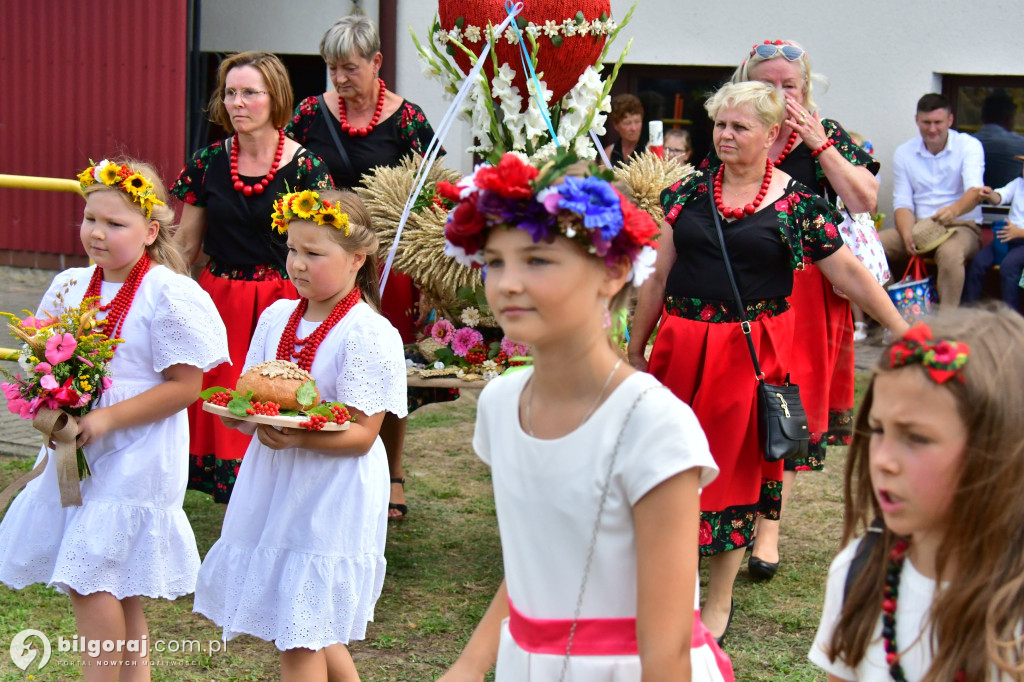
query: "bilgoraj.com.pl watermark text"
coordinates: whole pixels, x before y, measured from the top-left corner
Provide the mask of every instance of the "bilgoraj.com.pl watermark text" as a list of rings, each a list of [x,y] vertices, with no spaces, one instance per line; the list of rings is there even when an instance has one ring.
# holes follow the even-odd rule
[[[73,660],[55,660],[55,665],[110,665],[123,666],[146,665],[150,666],[193,665],[192,661],[152,659],[150,653],[180,655],[211,655],[226,651],[227,643],[220,640],[151,640],[145,636],[139,639],[111,640],[88,639],[83,636],[66,637],[56,636],[56,652],[77,654]],[[35,662],[35,669],[41,669],[49,663],[54,651],[53,643],[45,633],[34,629],[24,629],[12,638],[10,649],[11,661],[22,670],[26,670]],[[98,660],[102,655],[120,652],[126,660]]]

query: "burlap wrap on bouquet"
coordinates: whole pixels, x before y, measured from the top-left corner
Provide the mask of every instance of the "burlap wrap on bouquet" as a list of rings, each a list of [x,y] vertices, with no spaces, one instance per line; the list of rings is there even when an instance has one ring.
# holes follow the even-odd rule
[[[55,446],[56,467],[62,507],[82,506],[82,501],[76,454],[76,438],[78,434],[78,425],[74,417],[61,410],[43,408],[38,411],[32,426],[42,433],[46,443],[53,442]],[[5,510],[13,496],[44,471],[48,461],[48,452],[33,469],[16,480],[0,493],[0,511]]]

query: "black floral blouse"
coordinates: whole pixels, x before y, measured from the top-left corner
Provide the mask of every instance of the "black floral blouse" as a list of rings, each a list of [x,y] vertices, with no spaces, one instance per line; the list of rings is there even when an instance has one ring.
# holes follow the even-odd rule
[[[736,310],[712,217],[712,174],[707,171],[695,171],[663,192],[661,199],[667,222],[674,227],[677,256],[666,290],[665,305],[670,314],[707,322],[730,322],[774,316],[789,309],[785,298],[791,290],[792,271],[831,255],[844,244],[837,227],[842,217],[820,197],[798,182],[792,181],[786,192],[770,207],[723,226],[728,245],[742,229],[761,230],[761,245],[750,239],[738,242],[740,251],[728,246],[746,310],[741,314]],[[693,264],[685,261],[695,258],[706,259],[698,266],[711,275],[700,277],[703,295],[695,296],[684,290],[688,286],[672,286],[673,282],[693,281],[693,277],[674,277],[677,270]],[[741,272],[745,266],[749,272],[763,273],[761,286],[777,292],[771,296],[747,296]],[[701,245],[701,250],[681,249],[679,245],[687,241]],[[704,234],[682,235],[679,230],[701,230]]]
[[[299,103],[290,122],[285,129],[286,134],[321,157],[327,164],[338,187],[353,187],[358,184],[362,175],[377,166],[394,166],[412,151],[422,156],[432,140],[434,133],[423,111],[418,105],[405,101],[394,114],[377,124],[366,137],[352,136],[342,130],[339,120],[326,110],[322,111],[318,96],[311,96]],[[332,126],[344,146],[349,161],[347,165],[343,160],[328,126]]]
[[[249,271],[268,265],[283,271],[286,253],[283,236],[270,229],[273,203],[279,194],[305,189],[329,189],[334,186],[326,165],[307,149],[300,149],[289,162],[281,166],[262,194],[245,195],[234,189],[231,179],[229,154],[224,141],[219,141],[197,151],[187,163],[170,189],[170,193],[188,204],[206,209],[207,228],[202,248],[219,267]],[[258,182],[262,177],[239,176],[248,184]]]

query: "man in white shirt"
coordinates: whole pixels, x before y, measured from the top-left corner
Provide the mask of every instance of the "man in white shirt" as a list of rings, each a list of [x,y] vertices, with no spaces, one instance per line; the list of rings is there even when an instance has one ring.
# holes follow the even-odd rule
[[[981,246],[981,190],[983,186],[984,154],[981,143],[973,136],[952,130],[953,116],[949,103],[944,96],[932,93],[924,96],[918,101],[916,119],[920,135],[899,146],[894,155],[894,189],[895,229],[883,230],[880,235],[894,278],[904,272],[910,255],[918,253],[913,242],[912,231],[917,221],[930,218],[949,228],[953,234],[934,250],[934,257],[938,271],[936,287],[941,304],[959,306],[964,283],[966,265]]]

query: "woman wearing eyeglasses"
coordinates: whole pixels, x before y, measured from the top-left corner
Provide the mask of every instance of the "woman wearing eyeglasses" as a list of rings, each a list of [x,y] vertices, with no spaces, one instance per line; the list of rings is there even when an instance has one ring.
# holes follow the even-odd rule
[[[635,368],[649,371],[693,409],[707,436],[721,475],[701,493],[700,554],[709,559],[709,583],[701,618],[713,635],[722,638],[732,617],[732,589],[757,518],[773,509],[768,489],[781,486],[783,463],[764,460],[758,432],[755,371],[744,334],[747,323],[766,382],[780,385],[790,371],[795,319],[789,300],[793,292],[795,270],[805,262],[817,262],[826,276],[871,314],[899,334],[907,327],[883,289],[843,243],[835,226],[840,215],[823,200],[773,164],[770,153],[780,133],[788,106],[779,90],[762,82],[727,83],[705,105],[714,123],[713,141],[718,160],[714,169],[693,172],[662,195],[668,228],[662,230],[655,271],[639,292],[628,356]],[[743,306],[740,311],[734,297],[715,221],[717,214]],[[660,317],[660,328],[648,363],[644,358],[646,341]]]
[[[799,385],[812,434],[809,456],[802,460],[786,460],[782,488],[769,491],[771,512],[759,519],[748,569],[754,580],[770,580],[779,568],[778,538],[781,514],[798,471],[823,469],[827,442],[848,442],[854,395],[854,331],[849,301],[838,295],[816,266],[809,262],[795,274],[791,303],[795,317],[795,340],[790,363],[793,382]],[[812,69],[804,48],[795,42],[777,40],[755,45],[731,78],[732,82],[761,81],[778,87],[786,96],[786,119],[768,154],[776,166],[834,205],[839,196],[850,213],[873,212],[877,203],[879,163],[852,140],[837,121],[821,117],[814,102]],[[712,171],[718,160],[712,152],[710,158]]]
[[[335,22],[322,37],[318,50],[326,63],[333,90],[302,100],[285,130],[286,134],[316,153],[326,162],[338,187],[353,187],[359,184],[363,174],[378,166],[397,166],[405,156],[424,154],[435,134],[421,108],[389,89],[379,74],[382,63],[381,42],[376,24],[364,15],[349,15]],[[409,276],[391,270],[382,299],[382,313],[401,334],[405,344],[415,342],[417,295]],[[390,520],[400,520],[408,513],[404,490],[402,455],[406,426],[405,420],[387,412],[380,433],[387,452],[391,477]],[[427,403],[451,400],[459,396],[456,389],[409,388],[408,393],[409,412]]]
[[[287,70],[277,57],[265,52],[245,52],[228,57],[219,66],[217,87],[209,102],[210,118],[233,135],[195,152],[169,192],[185,202],[177,237],[190,264],[203,252],[210,258],[199,278],[199,285],[211,295],[227,327],[231,365],[223,364],[204,375],[204,386],[235,387],[259,314],[271,303],[282,298],[298,298],[285,270],[285,239],[271,230],[272,203],[280,193],[305,189],[328,189],[333,185],[326,165],[316,156],[282,133],[290,115],[293,97]],[[217,502],[227,503],[250,437],[223,426],[217,417],[202,411],[198,402],[189,409],[191,459],[189,487],[211,493]]]

